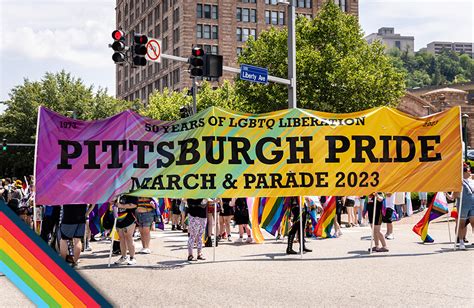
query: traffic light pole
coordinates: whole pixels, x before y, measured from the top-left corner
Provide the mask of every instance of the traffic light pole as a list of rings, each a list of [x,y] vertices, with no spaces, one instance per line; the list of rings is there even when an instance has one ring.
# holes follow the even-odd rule
[[[192,78],[193,82],[193,92],[192,90],[193,98],[193,114],[196,114],[197,112],[197,90],[198,92],[197,86],[196,77],[194,77]]]

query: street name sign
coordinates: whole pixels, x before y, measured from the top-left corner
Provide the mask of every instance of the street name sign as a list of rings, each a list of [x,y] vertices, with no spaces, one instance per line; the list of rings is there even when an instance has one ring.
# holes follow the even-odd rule
[[[241,64],[240,71],[240,79],[243,80],[260,83],[266,84],[268,81],[268,69],[249,65],[245,64]]]

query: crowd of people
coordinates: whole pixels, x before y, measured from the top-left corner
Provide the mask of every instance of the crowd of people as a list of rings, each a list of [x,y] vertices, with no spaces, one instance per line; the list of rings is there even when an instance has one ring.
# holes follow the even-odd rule
[[[0,200],[18,214],[24,222],[31,226],[36,219],[39,226],[37,230],[41,237],[57,250],[64,259],[74,265],[78,262],[81,252],[91,250],[89,243],[101,235],[101,239],[114,238],[114,231],[119,238],[113,250],[121,256],[114,263],[118,265],[133,265],[137,263],[134,240],[139,236],[142,246],[139,254],[150,254],[151,231],[160,226],[169,225],[171,231],[188,233],[187,250],[187,260],[205,260],[203,253],[203,246],[217,245],[219,241],[242,243],[253,243],[247,198],[172,199],[161,213],[158,199],[122,195],[112,202],[99,205],[79,204],[51,205],[38,207],[38,216],[33,218],[32,201],[34,190],[33,179],[7,179],[2,180],[0,188]],[[413,214],[410,193],[401,192],[387,193],[375,192],[367,196],[344,196],[336,197],[336,214],[333,221],[333,231],[330,236],[336,238],[343,236],[342,228],[372,227],[375,245],[370,250],[374,252],[389,252],[387,241],[394,240],[393,223]],[[285,206],[289,212],[286,225],[282,222],[275,239],[287,236],[287,254],[298,254],[293,248],[293,244],[300,241],[300,218],[304,227],[305,237],[314,237],[314,229],[317,219],[324,210],[329,197],[314,196],[301,198],[303,204],[299,205],[300,197],[285,197]],[[467,228],[469,223],[474,227],[474,199],[473,190],[474,184],[471,177],[471,169],[465,164],[463,171],[463,191],[457,194],[446,193],[447,201],[462,200],[462,209],[459,215],[459,231],[458,241],[460,249],[465,249]],[[425,211],[428,205],[428,194],[420,191],[419,195],[420,205],[417,211]],[[100,230],[92,231],[90,219],[100,219]],[[304,239],[299,245],[300,251],[311,252]],[[381,225],[386,223],[386,234],[382,233]],[[232,225],[238,229],[233,240]],[[342,221],[342,214],[347,214],[347,220]],[[198,249],[195,256],[194,248]]]

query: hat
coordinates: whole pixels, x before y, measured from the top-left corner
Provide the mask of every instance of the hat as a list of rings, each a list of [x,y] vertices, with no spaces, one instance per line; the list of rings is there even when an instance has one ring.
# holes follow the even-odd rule
[[[22,181],[21,180],[17,180],[14,182],[14,186],[19,187],[17,188],[22,188]]]

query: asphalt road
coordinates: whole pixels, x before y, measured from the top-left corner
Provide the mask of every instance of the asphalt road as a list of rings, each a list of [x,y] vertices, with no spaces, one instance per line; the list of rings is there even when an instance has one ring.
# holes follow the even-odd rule
[[[430,234],[435,240],[435,244],[420,244],[418,238],[410,229],[421,216],[417,215],[395,224],[395,239],[388,242],[389,252],[368,254],[370,231],[369,227],[343,228],[343,236],[337,239],[309,240],[308,245],[314,250],[302,257],[285,255],[286,242],[276,241],[269,236],[264,244],[242,244],[222,242],[216,250],[216,262],[212,262],[213,248],[204,248],[206,261],[187,262],[186,235],[178,231],[153,232],[152,255],[137,255],[137,266],[113,266],[107,269],[108,244],[104,242],[93,243],[93,252],[84,254],[77,270],[114,304],[120,306],[241,306],[289,307],[300,306],[343,306],[347,307],[366,306],[374,307],[391,306],[429,306],[474,307],[473,275],[474,269],[474,245],[469,245],[467,251],[453,251],[453,245],[449,243],[447,222],[435,222],[430,224]],[[0,277],[0,306],[24,306],[32,304],[4,277]],[[469,241],[473,242],[474,238],[469,230]],[[140,248],[141,244],[137,240],[136,247]]]

